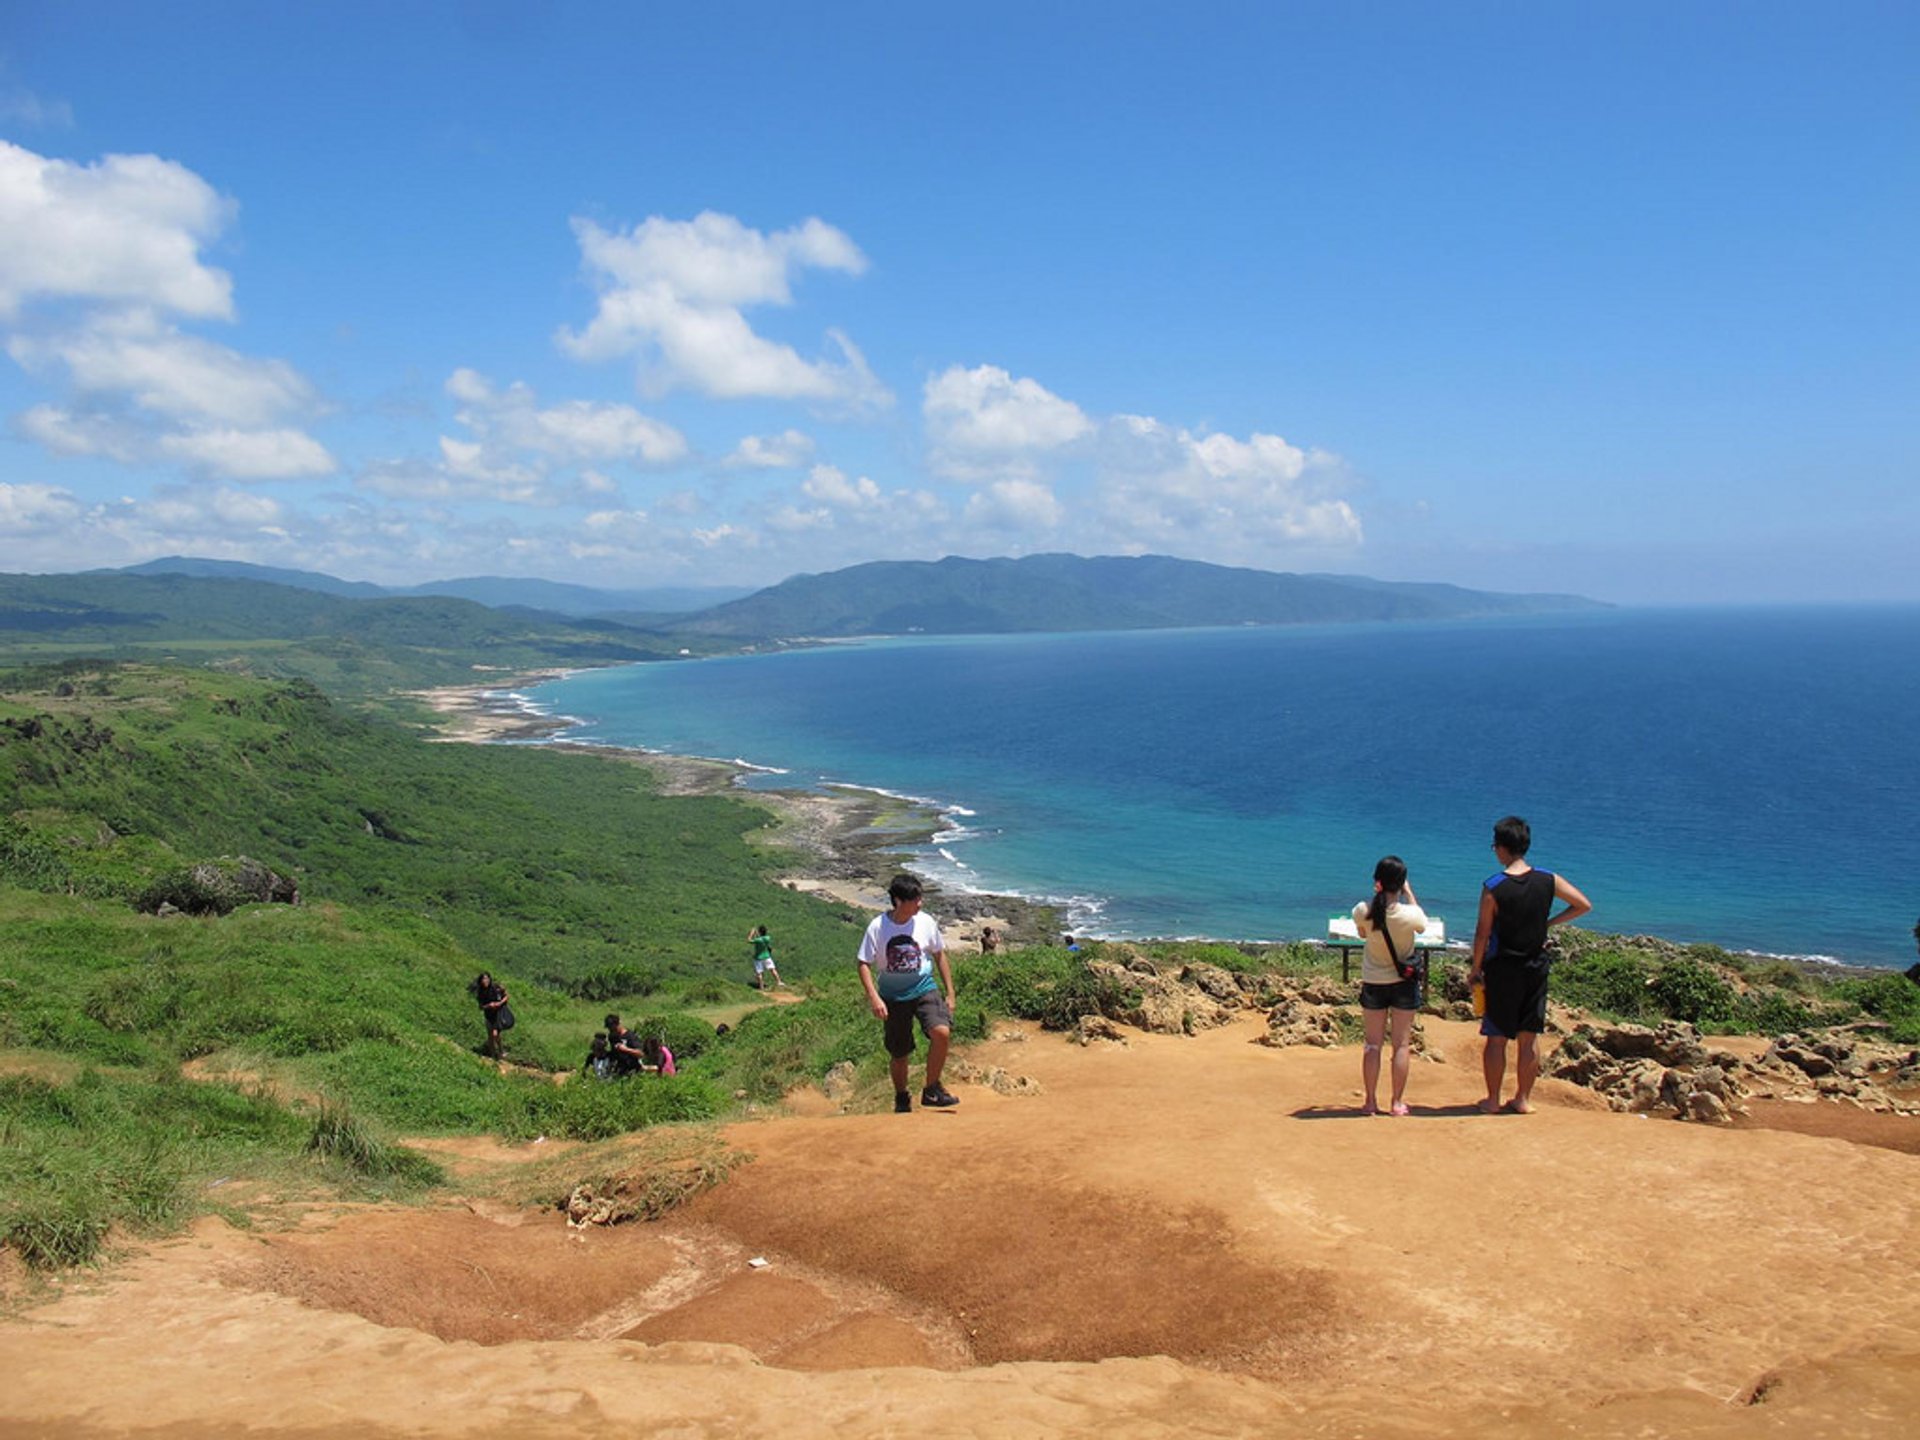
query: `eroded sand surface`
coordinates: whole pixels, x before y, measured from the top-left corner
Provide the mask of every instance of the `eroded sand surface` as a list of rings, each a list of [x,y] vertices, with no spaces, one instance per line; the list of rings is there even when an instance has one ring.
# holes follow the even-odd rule
[[[1920,1157],[1880,1144],[1769,1129],[1724,1130],[1606,1113],[1578,1090],[1546,1084],[1533,1117],[1471,1115],[1478,1074],[1469,1027],[1426,1021],[1439,1062],[1416,1062],[1410,1119],[1356,1116],[1358,1051],[1273,1050],[1253,1044],[1259,1025],[1084,1050],[1035,1031],[975,1048],[972,1059],[1039,1080],[1042,1093],[1011,1099],[969,1084],[957,1113],[798,1117],[735,1127],[728,1138],[757,1157],[720,1187],[661,1224],[571,1233],[557,1216],[474,1206],[325,1213],[289,1231],[241,1233],[215,1222],[0,1324],[0,1435],[40,1435],[747,1435],[1832,1436],[1911,1437],[1920,1431]]]

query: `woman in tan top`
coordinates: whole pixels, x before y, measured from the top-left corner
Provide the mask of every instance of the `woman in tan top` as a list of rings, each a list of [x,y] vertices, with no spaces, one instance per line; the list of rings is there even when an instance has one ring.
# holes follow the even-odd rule
[[[1375,865],[1373,897],[1353,907],[1357,932],[1365,939],[1361,976],[1361,1001],[1365,1026],[1363,1061],[1364,1104],[1362,1114],[1378,1115],[1377,1091],[1383,1046],[1390,1019],[1393,1046],[1391,1116],[1406,1116],[1409,1112],[1404,1097],[1410,1069],[1410,1049],[1414,1016],[1422,1001],[1420,977],[1402,979],[1394,961],[1414,961],[1416,937],[1427,928],[1427,917],[1416,901],[1404,861],[1389,854]]]

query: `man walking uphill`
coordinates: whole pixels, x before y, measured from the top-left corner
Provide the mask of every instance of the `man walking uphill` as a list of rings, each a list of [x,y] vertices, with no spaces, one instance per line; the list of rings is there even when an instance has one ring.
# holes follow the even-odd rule
[[[927,1108],[949,1108],[960,1102],[940,1084],[951,1035],[954,988],[948,959],[937,922],[921,912],[922,887],[912,875],[897,874],[888,886],[891,909],[875,917],[866,930],[857,956],[861,981],[874,1015],[885,1022],[884,1037],[895,1093],[895,1113],[910,1113],[909,1060],[915,1047],[913,1028],[916,1020],[928,1039],[928,1056],[921,1105]]]
[[[1537,1039],[1545,1024],[1548,972],[1545,948],[1549,929],[1582,916],[1593,908],[1585,895],[1563,876],[1532,868],[1525,859],[1531,839],[1527,821],[1510,815],[1494,825],[1493,850],[1503,870],[1488,879],[1483,887],[1471,957],[1469,983],[1486,985],[1486,1007],[1480,1031],[1485,1039],[1482,1064],[1488,1093],[1479,1107],[1485,1112],[1529,1113],[1531,1092],[1539,1071]],[[1515,1096],[1502,1108],[1499,1097],[1505,1075],[1507,1043],[1518,1039],[1518,1070]],[[1566,905],[1558,914],[1551,914],[1556,898]]]

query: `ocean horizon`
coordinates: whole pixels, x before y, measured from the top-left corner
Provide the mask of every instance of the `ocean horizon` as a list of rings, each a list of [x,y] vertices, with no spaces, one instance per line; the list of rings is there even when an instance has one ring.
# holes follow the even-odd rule
[[[1533,863],[1565,874],[1595,902],[1590,927],[1750,952],[1891,967],[1911,962],[1920,841],[1910,821],[1920,794],[1912,721],[1920,710],[1920,606],[1611,611],[1477,621],[879,639],[768,653],[583,671],[518,692],[527,708],[568,721],[555,738],[733,761],[748,788],[861,788],[915,800],[941,815],[939,830],[910,862],[944,886],[1055,903],[1073,932],[1116,938],[1313,939],[1367,893],[1378,856],[1401,854],[1422,902],[1457,941],[1470,939],[1494,819],[1517,812],[1534,826]]]

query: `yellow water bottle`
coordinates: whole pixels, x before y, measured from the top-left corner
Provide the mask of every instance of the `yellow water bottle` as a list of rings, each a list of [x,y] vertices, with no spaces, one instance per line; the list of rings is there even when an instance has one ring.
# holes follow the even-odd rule
[[[1471,988],[1471,998],[1472,1010],[1475,1017],[1484,1017],[1486,1013],[1486,989],[1484,981],[1474,982]]]

